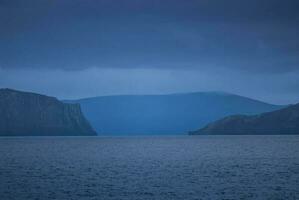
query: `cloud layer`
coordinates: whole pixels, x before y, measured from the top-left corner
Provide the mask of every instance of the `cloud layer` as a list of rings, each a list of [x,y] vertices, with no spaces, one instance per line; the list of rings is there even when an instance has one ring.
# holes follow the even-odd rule
[[[244,69],[255,72],[286,72],[298,69],[299,36],[299,3],[295,0],[278,1],[258,0],[245,1],[233,0],[223,1],[209,0],[192,0],[188,1],[176,0],[157,1],[159,0],[143,1],[130,0],[126,1],[90,0],[65,0],[61,1],[43,0],[14,1],[2,0],[0,4],[0,24],[1,28],[0,37],[0,67],[5,68],[50,68],[74,70],[92,67],[115,68],[194,68],[201,69],[210,67],[217,68],[229,68]]]
[[[252,0],[248,1],[232,0],[221,1],[217,0],[125,0],[25,0],[0,0],[0,87],[9,87],[44,93],[62,98],[79,98],[89,96],[117,94],[138,94],[220,90],[239,94],[275,103],[291,103],[299,101],[298,89],[299,53],[299,0]]]

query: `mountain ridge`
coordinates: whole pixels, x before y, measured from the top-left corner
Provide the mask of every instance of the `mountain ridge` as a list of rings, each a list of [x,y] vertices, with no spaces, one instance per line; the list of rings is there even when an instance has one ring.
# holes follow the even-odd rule
[[[183,134],[191,130],[205,125],[210,122],[231,114],[254,114],[278,109],[284,106],[270,104],[250,98],[223,92],[212,92],[173,93],[172,94],[140,95],[111,95],[86,98],[75,100],[66,100],[65,102],[79,103],[86,117],[96,130],[101,130],[102,133],[109,135],[128,135],[132,134],[136,135],[143,134]]]

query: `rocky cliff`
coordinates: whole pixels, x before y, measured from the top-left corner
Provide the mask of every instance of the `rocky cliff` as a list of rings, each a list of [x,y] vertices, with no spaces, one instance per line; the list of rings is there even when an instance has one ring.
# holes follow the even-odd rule
[[[70,104],[64,103],[56,99],[56,98],[32,93],[24,92],[8,89],[0,89],[0,136],[86,136],[97,135],[83,115],[79,104]]]

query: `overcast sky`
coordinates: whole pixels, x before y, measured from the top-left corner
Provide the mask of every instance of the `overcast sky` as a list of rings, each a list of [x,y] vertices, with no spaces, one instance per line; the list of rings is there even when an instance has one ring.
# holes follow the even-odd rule
[[[206,91],[216,90],[234,93],[278,104],[299,103],[299,0],[293,0],[169,0],[25,0],[0,0],[0,86],[43,93],[61,98],[80,98],[90,96],[117,94],[160,94],[177,92]]]

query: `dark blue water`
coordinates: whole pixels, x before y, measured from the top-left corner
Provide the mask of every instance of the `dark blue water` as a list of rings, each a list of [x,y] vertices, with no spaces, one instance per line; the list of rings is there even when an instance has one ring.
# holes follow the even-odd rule
[[[185,136],[183,137],[135,137],[119,138],[85,137],[69,138],[65,137],[31,138],[0,138],[0,199],[6,200],[65,199],[101,199],[105,200],[116,199],[138,200],[147,199],[177,200],[188,199],[295,199],[299,199],[299,136]]]

